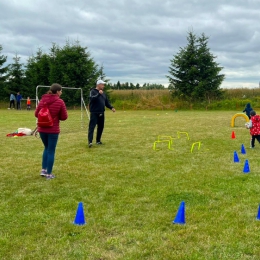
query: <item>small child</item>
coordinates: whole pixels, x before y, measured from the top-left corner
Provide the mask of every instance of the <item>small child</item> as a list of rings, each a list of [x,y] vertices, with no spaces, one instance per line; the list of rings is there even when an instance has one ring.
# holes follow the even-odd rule
[[[250,119],[251,115],[250,117],[250,112],[254,109],[252,108],[250,103],[247,103],[244,110],[241,112],[245,112],[249,119]]]
[[[250,147],[250,148],[254,148],[255,146],[255,138],[260,144],[260,116],[255,114],[257,113],[253,110],[250,112],[250,116],[251,118],[249,122],[250,123],[246,123],[246,128],[250,129],[251,138]]]
[[[30,97],[27,97],[27,110],[30,110],[31,108],[31,102]]]

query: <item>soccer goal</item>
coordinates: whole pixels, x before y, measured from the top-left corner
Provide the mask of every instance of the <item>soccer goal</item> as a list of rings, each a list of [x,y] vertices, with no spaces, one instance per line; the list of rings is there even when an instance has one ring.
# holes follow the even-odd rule
[[[82,88],[64,87],[62,87],[62,95],[61,97],[64,101],[66,105],[68,113],[68,119],[65,121],[60,121],[60,125],[61,133],[70,133],[75,132],[86,131],[88,126],[89,117],[89,113],[83,98],[83,92]],[[37,106],[40,100],[42,95],[46,93],[50,86],[46,86],[38,85],[36,88],[36,106]]]

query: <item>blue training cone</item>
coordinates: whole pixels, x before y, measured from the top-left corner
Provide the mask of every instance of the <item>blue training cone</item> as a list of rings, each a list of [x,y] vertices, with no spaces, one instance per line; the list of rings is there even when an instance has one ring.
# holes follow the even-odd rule
[[[243,143],[241,146],[241,152],[242,154],[246,154],[246,151]]]
[[[185,202],[181,202],[181,203],[176,216],[173,222],[173,224],[185,224]]]
[[[256,219],[259,220],[260,220],[260,206],[259,204],[258,213]]]
[[[74,222],[73,223],[77,225],[82,225],[86,224],[84,214],[83,204],[81,201],[78,205],[78,206]]]
[[[249,163],[248,160],[245,160],[244,169],[243,168],[243,173],[249,173],[250,171]]]
[[[234,151],[234,163],[239,163],[240,161],[238,155],[236,151]]]

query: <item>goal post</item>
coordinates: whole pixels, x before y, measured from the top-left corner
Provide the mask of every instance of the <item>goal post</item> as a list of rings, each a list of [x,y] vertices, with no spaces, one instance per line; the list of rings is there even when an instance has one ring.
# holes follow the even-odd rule
[[[85,131],[88,127],[89,113],[84,101],[82,88],[66,87],[62,87],[62,92],[63,96],[62,98],[64,101],[66,105],[68,113],[68,119],[64,121],[60,121],[60,125],[61,133],[77,132],[81,131]],[[37,107],[42,95],[46,93],[46,88],[50,88],[50,86],[37,85],[36,90],[36,107]],[[86,113],[85,115],[84,111],[85,109]]]

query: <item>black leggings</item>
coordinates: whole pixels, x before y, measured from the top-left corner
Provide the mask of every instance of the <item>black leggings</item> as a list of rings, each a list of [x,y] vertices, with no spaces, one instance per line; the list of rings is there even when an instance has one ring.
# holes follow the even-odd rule
[[[88,134],[88,142],[91,143],[92,143],[93,138],[94,130],[97,124],[97,129],[96,142],[100,142],[104,127],[104,123],[105,119],[104,113],[91,113],[90,118]]]
[[[255,140],[257,140],[260,144],[260,135],[252,135],[251,138],[251,147],[254,147],[255,145]]]
[[[10,110],[13,104],[13,108],[15,108],[15,101],[14,100],[10,100]]]

